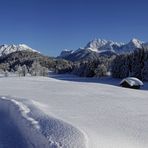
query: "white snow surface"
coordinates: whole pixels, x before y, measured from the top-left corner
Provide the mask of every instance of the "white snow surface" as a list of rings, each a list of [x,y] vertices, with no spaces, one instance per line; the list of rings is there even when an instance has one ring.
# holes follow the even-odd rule
[[[41,128],[40,127],[38,123],[39,122],[33,119],[33,118],[28,116],[28,113],[30,113],[30,109],[24,104],[21,102],[14,99],[12,99],[5,97],[1,97],[1,99],[6,100],[8,100],[14,103],[15,104],[19,107],[19,111],[21,112],[22,118],[23,116],[26,120],[30,121],[33,126],[37,129]]]
[[[12,96],[19,99],[17,101],[21,102],[24,100],[20,98],[26,98],[32,101],[33,106],[35,106],[44,113],[46,113],[50,117],[54,117],[54,121],[59,121],[64,123],[64,129],[69,126],[75,127],[79,131],[78,134],[83,135],[82,137],[81,143],[85,142],[86,147],[91,148],[148,148],[148,99],[148,90],[135,90],[121,87],[117,86],[119,84],[120,80],[109,79],[105,80],[87,79],[83,78],[71,77],[67,77],[53,76],[53,78],[39,77],[22,77],[20,78],[16,77],[0,78],[0,82],[1,86],[0,91],[1,96]],[[37,114],[33,113],[34,120],[38,121]],[[68,148],[75,148],[76,146],[73,142]],[[56,134],[60,129],[54,130],[53,131],[51,127],[52,133]],[[55,141],[59,134],[59,133],[51,140]],[[147,89],[148,84],[144,84],[145,87],[142,89]],[[49,121],[47,125],[52,122],[49,117],[48,121]],[[32,112],[36,112],[37,111],[31,108]],[[69,141],[72,136],[70,136],[68,140]],[[68,128],[68,132],[69,130],[72,128]]]
[[[86,148],[85,137],[82,132],[81,132],[76,128],[66,123],[61,120],[58,120],[50,116],[48,116],[40,110],[36,108],[36,106],[32,104],[40,105],[39,104],[39,103],[35,101],[23,100],[18,99],[9,97],[2,97],[4,96],[0,97],[0,117],[5,116],[3,115],[7,116],[7,121],[11,120],[9,121],[13,124],[16,128],[17,126],[18,134],[21,135],[20,141],[21,147],[26,148],[67,148],[71,147],[78,148]],[[11,147],[15,148],[19,148],[19,146],[17,143],[17,138],[16,136],[15,140],[9,141],[12,143],[7,143],[6,140],[8,139],[1,138],[3,139],[0,138],[0,146],[2,148],[6,147],[7,148]],[[9,139],[12,138],[13,140],[13,134],[15,133],[9,132],[9,133],[5,135],[9,135]],[[0,123],[0,131],[5,127],[7,130],[7,126],[3,125],[3,127]],[[12,126],[8,126],[10,131],[15,128]],[[0,133],[0,137],[3,136]]]

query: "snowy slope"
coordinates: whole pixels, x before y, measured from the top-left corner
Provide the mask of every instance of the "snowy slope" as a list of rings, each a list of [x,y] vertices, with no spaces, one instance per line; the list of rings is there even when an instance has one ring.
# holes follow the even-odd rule
[[[5,45],[0,45],[0,56],[6,55],[12,53],[13,52],[20,51],[24,51],[25,50],[26,51],[37,52],[39,51],[35,50],[28,46],[24,44],[14,45],[15,44],[9,45],[3,44]]]
[[[148,91],[142,90],[136,90],[128,89],[117,86],[109,85],[112,84],[117,84],[118,86],[120,80],[101,80],[91,83],[90,79],[78,78],[77,82],[77,77],[71,78],[70,76],[67,80],[63,77],[61,81],[58,76],[54,78],[33,77],[15,78],[1,78],[0,81],[1,86],[0,91],[1,96],[11,96],[19,98],[27,98],[33,100],[35,106],[36,106],[44,112],[53,117],[59,120],[59,119],[77,128],[87,138],[85,142],[89,148],[148,148],[148,102],[147,95],[148,97]],[[54,130],[55,133],[59,131]],[[73,148],[74,146],[68,148]]]
[[[7,143],[6,140],[8,139],[4,139],[2,134],[0,134],[0,147],[7,147],[5,146],[16,148],[20,146],[20,147],[33,148],[62,148],[60,147],[67,148],[71,147],[80,148],[85,148],[85,138],[81,132],[77,129],[70,125],[60,120],[58,120],[50,116],[48,116],[40,110],[35,107],[36,102],[32,102],[28,100],[22,99],[24,100],[15,99],[17,98],[5,97],[1,97],[0,100],[0,117],[5,116],[7,116],[7,121],[10,120],[13,126],[8,126],[3,125],[3,128],[0,123],[0,132],[5,126],[5,128],[10,127],[9,130],[9,139],[13,139]],[[14,138],[12,131],[14,131],[14,127],[15,127],[15,129],[18,133],[19,137]],[[17,144],[17,142],[19,139],[21,143]],[[7,131],[4,132],[7,133]]]

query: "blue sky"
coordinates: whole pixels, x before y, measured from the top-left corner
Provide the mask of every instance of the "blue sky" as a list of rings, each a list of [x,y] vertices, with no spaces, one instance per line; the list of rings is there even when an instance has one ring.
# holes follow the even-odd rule
[[[100,38],[122,42],[126,42],[135,37],[140,39],[144,41],[148,41],[148,10],[147,8],[148,4],[148,0],[82,0],[0,0],[0,44],[14,44],[25,43],[33,48],[38,49],[43,53],[51,56],[55,56],[59,54],[62,49],[76,49],[84,46],[89,41],[96,38]]]

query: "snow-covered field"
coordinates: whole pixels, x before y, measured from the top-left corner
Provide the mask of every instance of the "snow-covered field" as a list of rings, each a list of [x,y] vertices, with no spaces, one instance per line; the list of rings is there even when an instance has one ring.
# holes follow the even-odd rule
[[[107,79],[103,80],[89,79],[70,77],[52,76],[52,78],[40,77],[14,77],[0,78],[0,116],[3,122],[0,125],[0,129],[10,129],[10,137],[15,130],[18,134],[15,135],[14,141],[9,142],[15,145],[19,134],[20,141],[20,145],[15,147],[29,147],[49,147],[53,148],[57,147],[70,148],[148,148],[148,98],[147,83],[142,90],[135,90],[118,87],[119,80]],[[0,131],[0,148],[1,147],[10,141],[6,140],[8,136],[3,137]],[[8,125],[4,124],[8,121],[13,123]],[[7,120],[5,115],[7,115],[8,119]]]

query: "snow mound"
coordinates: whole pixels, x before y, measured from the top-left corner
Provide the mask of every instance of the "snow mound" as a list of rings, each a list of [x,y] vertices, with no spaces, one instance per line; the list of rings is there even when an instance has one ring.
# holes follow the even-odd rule
[[[32,124],[36,129],[40,129],[40,127],[38,121],[34,120],[33,118],[28,116],[29,112],[30,114],[30,109],[25,105],[24,104],[13,99],[11,101],[13,102],[18,106],[22,116]]]
[[[23,100],[19,100],[15,98],[5,97],[0,97],[0,112],[2,112],[6,114],[8,118],[10,118],[14,125],[16,125],[21,134],[24,139],[26,144],[28,148],[35,148],[33,147],[40,148],[86,148],[85,137],[83,133],[76,128],[69,124],[57,119],[50,117],[37,108],[31,101],[22,99]]]

